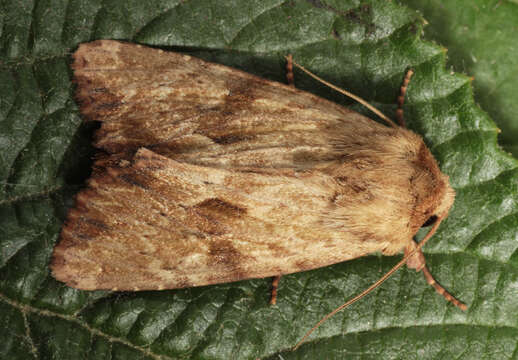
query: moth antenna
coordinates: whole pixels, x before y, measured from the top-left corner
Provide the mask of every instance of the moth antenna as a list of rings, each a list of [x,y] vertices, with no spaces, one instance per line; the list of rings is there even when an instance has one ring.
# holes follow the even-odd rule
[[[370,104],[365,100],[353,94],[330,83],[314,74],[297,63],[291,59],[290,60],[286,57],[287,61],[290,61],[298,68],[313,78],[336,91],[353,99],[367,108],[373,112],[385,121],[392,127],[399,127],[395,123],[380,111]]]
[[[410,80],[414,73],[413,69],[409,69],[406,73],[402,85],[400,89],[400,94],[398,97],[398,107],[396,111],[396,115],[399,125],[406,128],[404,117],[403,106],[405,100],[405,96]]]
[[[406,263],[408,259],[421,249],[430,238],[431,238],[438,228],[440,224],[444,217],[439,217],[426,236],[418,243],[414,249],[404,256],[404,258],[400,261],[392,268],[379,279],[365,290],[345,303],[335,309],[326,315],[312,328],[311,328],[295,346],[292,351],[294,351],[299,348],[302,343],[321,325],[331,317],[340,311],[359,300],[365,296],[373,290],[379,286],[391,276],[395,272]]]

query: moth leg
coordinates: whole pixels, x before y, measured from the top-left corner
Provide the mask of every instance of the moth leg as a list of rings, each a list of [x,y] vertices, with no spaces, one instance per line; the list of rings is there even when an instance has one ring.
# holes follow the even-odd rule
[[[407,267],[416,270],[417,272],[422,271],[425,278],[428,284],[432,286],[436,291],[438,293],[443,296],[446,300],[451,302],[456,306],[465,311],[468,307],[466,305],[458,300],[454,297],[444,288],[438,283],[436,281],[433,276],[430,272],[426,265],[426,261],[424,256],[421,250],[420,250],[407,260]],[[405,252],[405,256],[415,249],[416,243],[412,240],[411,244],[406,247]]]
[[[272,277],[272,285],[271,292],[270,305],[275,305],[277,300],[277,292],[278,286],[281,276],[280,274],[279,276]]]
[[[409,83],[411,78],[414,73],[413,70],[409,69],[406,73],[401,87],[400,90],[400,94],[398,97],[398,107],[396,111],[396,115],[397,119],[398,122],[401,127],[406,127],[404,118],[403,109],[403,105],[405,100],[405,96],[407,89]]]
[[[293,57],[290,53],[286,58],[287,61],[286,66],[286,76],[288,85],[295,87],[294,82],[293,62]]]

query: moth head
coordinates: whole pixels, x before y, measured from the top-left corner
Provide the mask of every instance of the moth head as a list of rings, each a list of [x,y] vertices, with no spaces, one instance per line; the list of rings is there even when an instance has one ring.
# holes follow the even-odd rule
[[[416,232],[419,228],[430,226],[447,217],[449,210],[454,203],[455,193],[449,182],[449,177],[440,171],[437,162],[424,143],[423,143],[419,151],[416,162],[416,176],[411,180],[413,183],[414,196],[416,200],[413,217],[413,226]]]
[[[434,214],[428,219],[433,223],[429,224],[431,225],[439,218],[443,219],[443,218],[447,217],[449,211],[454,202],[455,196],[455,192],[451,186],[449,182],[449,177],[441,172],[441,181],[442,185],[441,186],[443,191],[440,191],[440,200],[438,204],[434,210]]]

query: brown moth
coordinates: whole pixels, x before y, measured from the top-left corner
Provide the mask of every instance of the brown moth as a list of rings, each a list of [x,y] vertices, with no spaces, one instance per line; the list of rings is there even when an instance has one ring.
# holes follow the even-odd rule
[[[86,188],[77,195],[75,208],[70,210],[51,264],[53,276],[71,287],[88,290],[156,290],[180,288],[283,275],[317,268],[356,258],[379,251],[390,256],[405,249],[407,266],[423,271],[430,284],[458,306],[463,305],[437,285],[426,268],[423,255],[412,238],[425,223],[438,219],[432,231],[447,214],[454,201],[454,191],[421,137],[403,127],[383,125],[341,106],[290,86],[267,80],[224,66],[206,62],[190,56],[116,41],[103,40],[80,45],[74,56],[73,67],[81,113],[86,120],[101,121],[101,126],[95,135],[94,145],[102,150]]]

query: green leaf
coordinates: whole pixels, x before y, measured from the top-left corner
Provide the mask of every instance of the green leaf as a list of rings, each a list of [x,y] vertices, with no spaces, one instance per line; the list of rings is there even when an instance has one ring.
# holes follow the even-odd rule
[[[440,46],[421,40],[423,21],[414,11],[385,0],[255,1],[189,1],[42,0],[36,1],[4,1],[0,10],[0,273],[0,325],[0,357],[12,359],[139,359],[346,358],[421,359],[444,358],[515,358],[518,334],[518,256],[515,251],[518,247],[518,162],[500,150],[497,144],[497,127],[473,100],[470,78],[446,70],[446,53]],[[292,53],[297,61],[324,78],[363,97],[393,116],[398,90],[407,67],[416,70],[408,90],[405,111],[408,126],[423,136],[458,193],[452,213],[425,248],[427,262],[436,279],[470,307],[465,313],[445,302],[425,281],[422,275],[404,268],[368,296],[323,324],[300,349],[292,353],[291,348],[321,317],[374,282],[401,258],[374,255],[312,271],[282,277],[277,306],[268,306],[270,282],[269,278],[174,291],[129,293],[89,292],[71,289],[51,278],[48,266],[67,209],[73,205],[73,196],[90,175],[92,126],[83,124],[73,97],[69,56],[80,42],[103,38],[116,38],[188,53],[279,81],[284,81],[284,55]],[[352,102],[297,72],[296,86],[368,113]],[[454,44],[470,43],[460,36]],[[516,6],[504,1],[501,6]]]
[[[430,0],[399,0],[409,6],[420,11],[429,23],[425,31],[426,38],[433,40],[448,48],[448,63],[452,65],[454,70],[468,74],[474,78],[475,99],[484,110],[488,112],[502,130],[499,139],[504,149],[518,157],[518,122],[515,117],[518,112],[518,80],[518,44],[516,40],[518,12],[518,1],[482,0],[460,0],[452,1]]]

